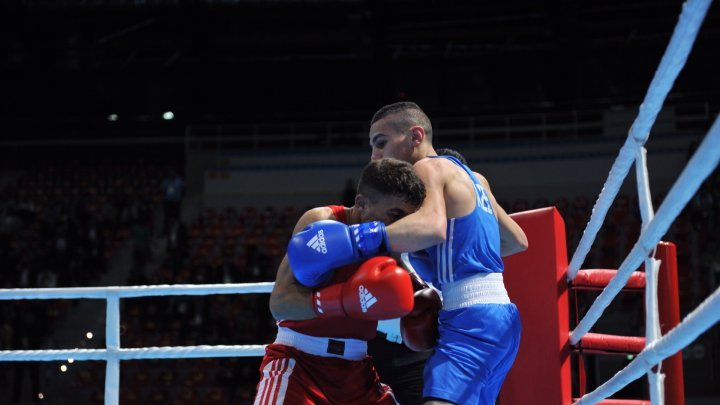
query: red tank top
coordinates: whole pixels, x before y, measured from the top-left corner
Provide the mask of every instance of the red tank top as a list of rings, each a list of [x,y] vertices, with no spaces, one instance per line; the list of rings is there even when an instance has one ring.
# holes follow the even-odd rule
[[[345,317],[335,317],[333,318],[316,318],[308,320],[298,321],[283,320],[278,322],[279,326],[290,328],[302,334],[320,337],[345,338],[364,340],[368,341],[376,336],[377,321],[362,320]],[[336,269],[331,279],[322,287],[346,281],[357,269],[360,264],[352,264]],[[345,212],[345,207],[333,205],[331,207],[334,216],[337,221],[347,224],[347,218]]]

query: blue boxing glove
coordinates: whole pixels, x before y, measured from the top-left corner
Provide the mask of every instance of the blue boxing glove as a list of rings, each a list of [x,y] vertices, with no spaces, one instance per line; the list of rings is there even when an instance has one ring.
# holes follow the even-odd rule
[[[388,251],[387,234],[385,224],[379,220],[355,225],[348,226],[352,236],[354,244],[360,254],[361,258],[366,259]]]
[[[330,220],[323,220],[312,223],[291,238],[288,248],[288,259],[295,278],[302,284],[308,287],[315,287],[329,280],[333,270],[345,265],[357,262],[387,251],[387,238],[385,226],[382,222],[372,222],[349,226],[341,222]]]

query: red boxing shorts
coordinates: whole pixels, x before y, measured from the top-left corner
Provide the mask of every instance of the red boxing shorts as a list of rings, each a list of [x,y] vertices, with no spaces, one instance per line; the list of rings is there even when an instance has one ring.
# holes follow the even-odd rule
[[[357,361],[333,357],[326,357],[308,354],[288,345],[272,344],[266,347],[266,352],[260,367],[262,377],[258,385],[254,405],[284,404],[288,405],[341,404],[356,405],[376,404],[393,405],[397,404],[390,388],[381,382],[369,356]]]

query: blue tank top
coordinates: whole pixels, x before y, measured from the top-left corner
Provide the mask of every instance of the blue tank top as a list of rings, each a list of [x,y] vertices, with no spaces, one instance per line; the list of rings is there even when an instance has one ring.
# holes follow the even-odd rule
[[[434,286],[440,289],[443,283],[455,282],[479,273],[502,272],[503,268],[500,252],[500,239],[498,222],[487,194],[479,181],[469,168],[452,156],[430,156],[434,158],[445,158],[456,164],[468,173],[475,186],[476,202],[475,209],[470,213],[462,217],[448,219],[447,224],[446,239],[444,243],[429,248],[425,250],[434,268],[434,275],[419,273],[426,280],[432,280]]]

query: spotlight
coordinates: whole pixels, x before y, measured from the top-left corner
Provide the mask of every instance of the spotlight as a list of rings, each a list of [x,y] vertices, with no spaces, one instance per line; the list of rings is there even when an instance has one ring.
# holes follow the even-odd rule
[[[107,120],[113,122],[117,121],[119,118],[120,117],[116,114],[110,114],[107,116]]]
[[[168,112],[164,112],[163,115],[162,114],[164,120],[170,120],[174,119],[174,113],[171,111],[166,111]]]

